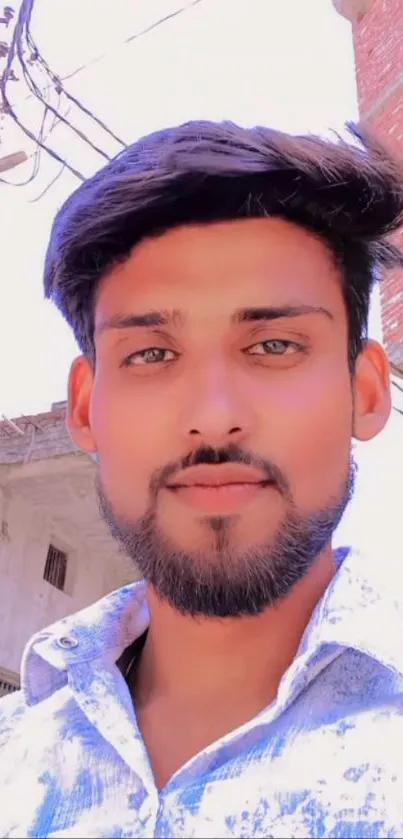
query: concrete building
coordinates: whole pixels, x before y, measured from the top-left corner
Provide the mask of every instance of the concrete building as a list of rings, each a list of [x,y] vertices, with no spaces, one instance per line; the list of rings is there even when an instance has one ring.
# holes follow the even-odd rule
[[[120,552],[100,517],[94,486],[95,466],[91,458],[75,450],[66,431],[64,404],[55,404],[49,413],[0,422],[0,694],[18,686],[21,655],[26,642],[34,632],[64,616],[88,605],[105,594],[136,578],[136,572],[128,559]]]

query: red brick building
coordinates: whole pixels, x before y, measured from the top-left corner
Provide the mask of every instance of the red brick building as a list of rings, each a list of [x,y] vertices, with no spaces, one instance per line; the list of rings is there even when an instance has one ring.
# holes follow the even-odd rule
[[[401,157],[403,166],[403,0],[332,0],[336,10],[351,22],[355,54],[357,87],[360,117],[361,122],[367,124],[382,141]],[[403,269],[386,277],[381,286],[381,299],[384,340],[390,358],[393,363],[403,369]],[[403,246],[403,230],[399,238]]]

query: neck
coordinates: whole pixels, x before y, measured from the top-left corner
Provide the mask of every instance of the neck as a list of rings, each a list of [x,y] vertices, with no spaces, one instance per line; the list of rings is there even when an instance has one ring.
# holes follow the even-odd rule
[[[235,695],[238,703],[262,708],[274,699],[282,676],[294,659],[304,632],[315,607],[327,588],[336,570],[330,545],[319,557],[308,573],[283,600],[256,616],[226,619],[183,616],[165,601],[161,600],[153,588],[149,588],[150,627],[133,686],[137,706],[145,706],[157,699],[203,706],[203,704],[233,702]]]

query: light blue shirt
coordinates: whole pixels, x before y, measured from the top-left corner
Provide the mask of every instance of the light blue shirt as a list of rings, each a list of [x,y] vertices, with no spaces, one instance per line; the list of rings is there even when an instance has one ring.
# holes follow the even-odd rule
[[[127,646],[148,626],[147,590],[144,582],[128,585],[84,610],[34,635],[22,655],[21,690],[0,700],[0,837],[211,837],[403,837],[403,593],[397,585],[399,562],[392,568],[381,556],[375,561],[353,552],[344,552],[337,573],[313,615],[294,660],[282,678],[276,700],[252,720],[218,740],[186,763],[159,793],[156,788],[126,682],[115,663]]]

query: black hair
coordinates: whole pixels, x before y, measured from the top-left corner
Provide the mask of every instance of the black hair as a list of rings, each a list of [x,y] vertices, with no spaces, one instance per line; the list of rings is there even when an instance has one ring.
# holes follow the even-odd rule
[[[351,144],[338,136],[330,140],[311,135],[294,136],[264,127],[244,128],[229,122],[195,121],[156,132],[132,144],[82,185],[70,196],[56,215],[45,260],[44,281],[45,295],[54,301],[72,328],[81,351],[94,360],[94,310],[96,294],[100,281],[113,266],[125,260],[141,240],[180,225],[267,216],[275,216],[290,220],[319,235],[331,249],[340,268],[349,327],[349,360],[352,370],[367,338],[369,306],[372,288],[383,270],[403,264],[403,254],[389,238],[403,222],[403,168],[372,136],[352,124],[347,125],[353,138]]]

